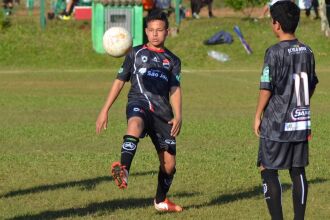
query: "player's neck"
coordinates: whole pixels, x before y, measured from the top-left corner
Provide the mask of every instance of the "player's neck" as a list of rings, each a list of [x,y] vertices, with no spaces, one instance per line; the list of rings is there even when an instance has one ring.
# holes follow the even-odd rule
[[[296,38],[295,34],[289,33],[280,33],[278,37],[280,41],[295,40]]]
[[[164,50],[164,44],[163,44],[156,46],[152,45],[149,41],[146,45],[147,45],[147,47],[155,51],[160,51]]]

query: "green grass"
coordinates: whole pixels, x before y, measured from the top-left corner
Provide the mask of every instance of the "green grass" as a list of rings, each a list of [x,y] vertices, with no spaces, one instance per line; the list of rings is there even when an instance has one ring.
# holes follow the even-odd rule
[[[90,31],[87,24],[76,22],[63,23],[58,21],[49,22],[46,31],[40,31],[36,18],[24,16],[12,18],[12,27],[0,33],[0,212],[0,219],[268,219],[268,214],[262,193],[260,176],[255,165],[258,141],[251,130],[258,90],[258,81],[265,49],[276,41],[272,34],[267,20],[252,22],[236,18],[226,18],[187,20],[182,23],[179,36],[168,38],[167,47],[181,57],[183,66],[183,128],[178,140],[177,172],[169,197],[183,205],[186,210],[180,214],[158,214],[152,206],[157,180],[158,161],[154,148],[148,138],[142,140],[132,166],[128,191],[117,190],[108,172],[109,163],[119,158],[122,136],[125,131],[125,110],[127,86],[109,113],[109,129],[99,136],[95,135],[95,120],[122,60],[94,53],[91,47]],[[310,164],[306,170],[310,184],[307,210],[306,219],[328,219],[330,212],[328,203],[330,199],[329,142],[330,118],[328,113],[330,108],[330,69],[328,65],[329,41],[322,36],[319,30],[319,22],[303,19],[297,35],[314,49],[320,82],[312,102],[314,136],[310,149]],[[253,55],[247,56],[236,36],[234,44],[208,47],[202,45],[202,41],[220,29],[233,33],[232,29],[235,24],[239,25],[254,51]],[[280,173],[284,189],[283,199],[285,219],[293,219],[289,174],[285,171]],[[230,56],[231,62],[219,63],[206,56],[209,49],[225,52]]]

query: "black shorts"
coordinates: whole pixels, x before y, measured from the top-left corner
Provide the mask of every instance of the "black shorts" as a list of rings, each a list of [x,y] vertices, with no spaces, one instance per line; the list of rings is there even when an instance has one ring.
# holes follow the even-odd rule
[[[258,157],[257,162],[257,166],[262,166],[268,169],[277,169],[275,170],[284,169],[289,169],[293,167],[303,167],[307,166],[309,162],[308,159],[308,141],[296,142],[278,142],[263,138],[260,138]]]
[[[158,153],[164,151],[166,151],[173,155],[176,155],[176,139],[170,135],[172,127],[168,122],[163,120],[158,117],[152,112],[147,108],[141,104],[137,103],[130,103],[127,105],[126,112],[127,120],[132,117],[139,117],[143,119],[144,123],[144,130],[140,137],[141,138],[145,137],[147,134],[151,139]]]

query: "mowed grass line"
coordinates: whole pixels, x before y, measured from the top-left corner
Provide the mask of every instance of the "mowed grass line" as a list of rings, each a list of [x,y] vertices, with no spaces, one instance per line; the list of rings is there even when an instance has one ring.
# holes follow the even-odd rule
[[[64,73],[54,72],[19,74],[0,74],[0,135],[0,219],[136,219],[267,219],[268,215],[263,198],[260,177],[255,165],[258,142],[252,131],[252,125],[258,90],[259,71],[209,71],[198,70],[183,72],[184,120],[182,132],[178,140],[178,157],[177,174],[170,192],[169,196],[187,209],[182,214],[159,214],[155,212],[152,203],[157,181],[158,162],[154,148],[148,138],[141,140],[136,157],[133,162],[128,190],[122,191],[117,189],[108,173],[109,164],[119,158],[122,135],[125,131],[125,110],[127,86],[109,113],[109,129],[99,136],[95,135],[94,128],[95,119],[102,105],[115,74],[108,72],[76,72]],[[310,165],[307,169],[310,186],[307,213],[307,219],[327,219],[330,213],[328,205],[330,187],[328,166],[329,162],[328,134],[329,124],[329,72],[319,72],[320,83],[313,99],[313,118],[314,138],[311,143],[310,154]],[[281,180],[284,186],[283,204],[286,219],[293,218],[289,175],[285,172],[281,172]]]

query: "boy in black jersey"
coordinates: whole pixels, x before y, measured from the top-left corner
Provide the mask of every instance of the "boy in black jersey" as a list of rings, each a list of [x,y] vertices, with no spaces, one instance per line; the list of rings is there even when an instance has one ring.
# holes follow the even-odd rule
[[[259,99],[255,116],[254,130],[256,135],[260,137],[260,141],[257,164],[261,170],[261,175],[263,183],[264,194],[270,214],[273,220],[283,219],[281,196],[282,191],[280,182],[278,176],[278,170],[283,169],[288,169],[293,183],[292,190],[294,209],[294,220],[300,220],[304,219],[308,188],[305,172],[305,168],[308,164],[308,143],[311,133],[310,106],[310,99],[318,82],[315,71],[315,65],[314,56],[312,50],[307,46],[298,41],[294,34],[299,22],[300,14],[300,9],[292,1],[278,1],[270,7],[270,11],[272,19],[272,27],[273,31],[280,42],[272,46],[266,50],[262,75],[261,74]]]
[[[170,187],[175,173],[176,157],[176,137],[180,132],[182,120],[182,98],[180,84],[181,63],[180,59],[163,46],[168,34],[168,21],[165,13],[156,10],[151,12],[146,19],[147,26],[145,30],[148,40],[147,44],[135,47],[126,55],[125,60],[118,73],[117,78],[114,82],[110,91],[107,99],[96,121],[96,132],[99,133],[107,127],[108,115],[108,111],[116,99],[127,80],[131,82],[131,87],[128,96],[128,102],[126,110],[127,120],[127,131],[123,138],[123,143],[121,151],[121,161],[112,163],[112,174],[118,187],[123,189],[127,187],[128,176],[130,168],[139,140],[147,134],[149,135],[158,153],[160,164],[158,176],[158,184],[154,204],[155,208],[159,211],[178,212],[182,211],[182,208],[167,199],[166,195]]]

